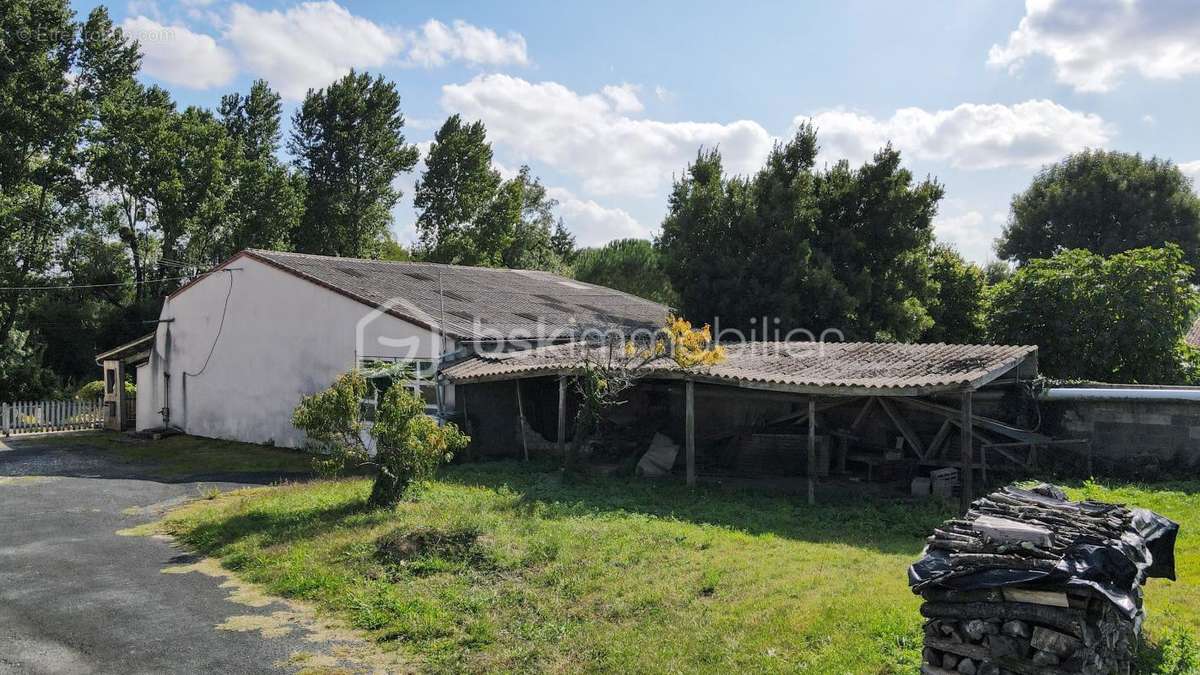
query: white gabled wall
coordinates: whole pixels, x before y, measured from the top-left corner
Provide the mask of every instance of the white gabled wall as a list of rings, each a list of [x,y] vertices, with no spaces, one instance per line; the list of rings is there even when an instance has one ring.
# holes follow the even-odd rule
[[[340,294],[249,257],[239,256],[224,265],[231,271],[213,272],[164,302],[152,361],[138,373],[138,428],[162,426],[161,409],[167,404],[170,425],[200,436],[294,447],[303,445],[303,434],[290,424],[291,413],[301,397],[319,391],[356,364],[359,322],[365,322],[363,355],[373,357],[405,356],[411,344],[414,358],[433,359],[442,351],[435,332],[373,309]]]

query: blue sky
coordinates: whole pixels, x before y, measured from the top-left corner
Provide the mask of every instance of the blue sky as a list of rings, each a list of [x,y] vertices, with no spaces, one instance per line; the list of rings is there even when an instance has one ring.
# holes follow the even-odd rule
[[[1031,0],[1027,2],[757,2],[734,5],[715,2],[536,2],[477,4],[437,2],[252,2],[135,0],[108,6],[116,21],[144,44],[144,78],[169,88],[181,104],[216,105],[220,96],[262,76],[284,94],[287,117],[307,87],[321,87],[352,67],[383,74],[398,84],[412,142],[427,143],[442,120],[453,111],[486,121],[502,172],[528,163],[560,200],[560,213],[583,245],[621,237],[654,235],[664,214],[669,184],[701,146],[719,146],[731,171],[745,173],[759,166],[770,145],[807,119],[818,125],[824,160],[861,160],[890,139],[918,176],[935,175],[947,188],[936,223],[938,235],[980,263],[989,259],[1013,193],[1025,187],[1039,166],[1086,146],[1168,157],[1200,179],[1200,3],[1177,0]],[[411,187],[416,174],[398,180],[407,197],[395,211],[397,236],[412,241]],[[96,3],[75,2],[81,15]]]

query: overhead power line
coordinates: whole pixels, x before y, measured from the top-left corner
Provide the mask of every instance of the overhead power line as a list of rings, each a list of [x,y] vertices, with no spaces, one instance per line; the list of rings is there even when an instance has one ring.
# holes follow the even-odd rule
[[[136,281],[130,281],[106,284],[59,285],[49,286],[0,287],[0,292],[62,290],[108,288],[136,285]],[[155,283],[167,281],[189,280],[205,276],[219,270],[193,275],[144,280],[143,283]]]

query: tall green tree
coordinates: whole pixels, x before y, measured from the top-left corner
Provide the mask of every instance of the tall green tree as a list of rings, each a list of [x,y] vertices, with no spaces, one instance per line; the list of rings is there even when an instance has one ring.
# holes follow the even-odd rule
[[[1049,258],[1031,260],[988,291],[987,332],[990,341],[1002,344],[1037,344],[1040,370],[1051,377],[1112,382],[1167,384],[1187,383],[1195,378],[1195,354],[1182,342],[1200,302],[1200,294],[1189,282],[1194,270],[1184,262],[1182,249],[1172,243],[1164,247],[1134,249],[1106,257],[1081,249],[1066,250]]]
[[[80,182],[74,168],[87,107],[70,75],[78,63],[80,50],[79,29],[65,0],[13,0],[0,6],[0,286],[34,285],[53,263],[54,246],[70,222],[69,213],[80,197]],[[22,308],[19,293],[0,293],[0,360],[17,351],[12,339]]]
[[[725,328],[754,329],[763,338],[762,318],[768,318],[768,336],[803,327],[815,333],[834,327],[850,338],[913,340],[932,324],[927,307],[931,293],[928,253],[932,240],[932,218],[944,190],[933,180],[918,182],[900,165],[900,154],[888,145],[858,169],[843,160],[824,170],[815,169],[818,148],[815,130],[805,125],[789,142],[775,146],[762,170],[752,178],[726,177],[718,151],[702,151],[674,186],[657,246],[684,314]]]
[[[464,123],[459,115],[451,115],[437,132],[426,159],[426,169],[417,184],[414,204],[420,211],[416,224],[420,238],[417,254],[428,261],[470,265],[564,271],[574,250],[574,239],[555,214],[557,204],[528,166],[522,166],[517,176],[505,181],[492,165],[493,153],[482,122]]]
[[[303,183],[292,175],[278,157],[281,140],[281,98],[264,80],[255,80],[246,96],[236,92],[223,96],[217,113],[230,141],[225,161],[231,185],[224,227],[205,240],[194,256],[207,262],[217,262],[244,248],[264,248],[278,250],[289,246],[291,237],[299,222],[303,208]]]
[[[966,260],[951,245],[939,244],[933,247],[930,254],[930,279],[935,290],[926,306],[933,323],[922,336],[922,341],[961,344],[972,344],[982,342],[984,334],[983,315],[984,294],[986,287],[985,273],[980,267]]]
[[[157,230],[156,206],[165,200],[170,201],[176,159],[173,152],[177,149],[174,104],[167,92],[159,87],[144,87],[131,78],[104,95],[98,103],[98,123],[90,134],[88,149],[88,177],[97,195],[99,207],[113,216],[103,219],[128,249],[138,299],[145,299],[149,294],[147,288],[159,255],[162,238]]]
[[[477,225],[486,209],[491,205],[502,182],[499,172],[492,167],[493,151],[486,139],[486,130],[481,120],[466,125],[458,114],[449,117],[436,133],[425,159],[425,170],[415,186],[414,205],[420,212],[416,222],[421,256],[428,260],[442,262],[473,261],[481,257],[476,251]]]
[[[228,160],[233,145],[224,127],[211,112],[195,107],[189,107],[181,113],[171,116],[169,129],[162,149],[173,161],[162,163],[164,172],[158,176],[151,192],[155,230],[160,238],[161,259],[157,274],[161,280],[179,275],[177,263],[197,261],[205,268],[207,246],[213,234],[221,232],[228,222],[233,175]],[[165,291],[175,284],[169,282],[159,290]]]
[[[86,215],[84,183],[79,169],[81,144],[96,83],[102,79],[96,64],[103,58],[112,61],[114,57],[84,34],[65,0],[15,0],[0,5],[0,287],[45,286],[58,263],[57,251],[64,236]],[[0,291],[0,399],[37,398],[51,393],[59,378],[42,361],[47,349],[28,324],[41,315],[35,299],[40,291]],[[93,10],[88,26],[108,20],[105,10]]]
[[[576,256],[573,267],[575,279],[620,290],[647,299],[674,306],[677,300],[662,266],[658,252],[651,241],[642,239],[620,239],[596,248],[581,249]]]
[[[518,175],[504,184],[501,190],[510,190],[516,195],[520,205],[518,216],[511,223],[511,232],[507,246],[500,254],[501,264],[506,267],[518,269],[534,269],[565,273],[575,249],[574,236],[567,230],[561,218],[556,215],[558,201],[550,196],[539,178],[533,176],[529,166],[523,165],[519,170]]]
[[[1102,256],[1131,249],[1174,243],[1182,249],[1185,261],[1195,268],[1200,264],[1200,199],[1193,190],[1189,179],[1171,161],[1114,151],[1084,150],[1041,170],[1027,189],[1013,198],[1009,222],[997,243],[999,257],[1023,263],[1036,258],[1047,258],[1066,249],[1086,249]]]
[[[368,74],[352,72],[322,90],[310,90],[294,116],[289,148],[305,181],[304,212],[293,238],[294,249],[304,252],[368,258],[375,255],[392,222],[391,211],[402,195],[393,185],[397,176],[412,169],[420,156],[417,147],[407,143],[403,133],[404,119],[400,109],[400,97],[393,83]]]

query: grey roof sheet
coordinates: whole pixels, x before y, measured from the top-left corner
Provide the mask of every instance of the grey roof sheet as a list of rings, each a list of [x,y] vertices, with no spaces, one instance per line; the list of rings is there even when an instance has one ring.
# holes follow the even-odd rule
[[[1194,347],[1200,347],[1200,317],[1197,317],[1189,329],[1185,336],[1185,343]]]
[[[584,283],[546,272],[407,262],[396,262],[333,257],[250,249],[244,253],[375,307],[388,305],[391,313],[421,325],[436,327],[441,321],[444,299],[444,333],[462,339],[486,339],[523,331],[528,337],[540,328],[544,333],[574,335],[583,327],[662,327],[669,307],[606,287]]]
[[[1033,346],[873,343],[757,342],[726,346],[727,356],[721,364],[684,371],[669,359],[656,361],[645,369],[646,375],[676,378],[683,377],[717,383],[740,384],[794,390],[832,388],[870,393],[957,390],[980,384],[1012,368],[1037,351]],[[571,371],[578,363],[583,352],[579,342],[505,354],[481,354],[449,366],[442,372],[455,383],[526,377]]]

